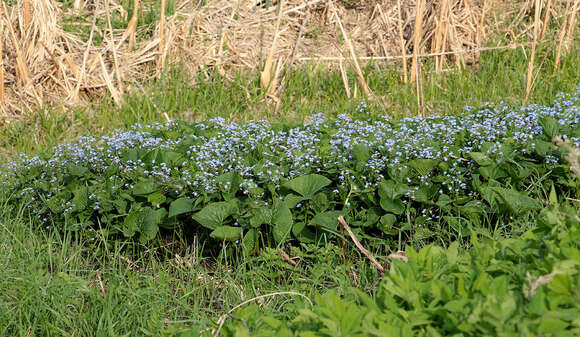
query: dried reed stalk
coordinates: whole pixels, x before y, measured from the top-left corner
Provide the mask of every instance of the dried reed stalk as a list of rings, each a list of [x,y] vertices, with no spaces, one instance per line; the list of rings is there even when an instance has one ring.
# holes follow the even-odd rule
[[[139,0],[134,0],[133,5],[133,12],[132,16],[122,37],[117,46],[117,49],[119,49],[124,41],[128,38],[129,40],[129,50],[133,50],[136,45],[136,31],[138,19]]]
[[[86,71],[87,60],[92,46],[92,42],[96,25],[99,2],[95,3],[95,7],[93,15],[93,19],[86,48],[83,55],[82,65],[77,78],[77,83],[74,90],[69,97],[70,100],[77,101],[81,85],[85,79]]]
[[[566,34],[567,30],[568,16],[570,12],[571,4],[572,0],[568,0],[567,4],[562,25],[561,25],[559,33],[559,39],[554,66],[554,71],[556,71],[559,67],[559,66],[561,55],[562,48]]]
[[[124,93],[123,83],[119,66],[119,62],[117,54],[117,49],[114,42],[114,38],[109,6],[109,0],[105,0],[105,9],[107,18],[107,22],[109,30],[109,40],[111,51],[113,58],[115,73],[117,84],[120,94]]]
[[[277,40],[279,35],[280,24],[283,11],[283,2],[284,1],[280,0],[279,7],[279,11],[277,16],[275,28],[274,33],[274,37],[266,61],[264,68],[260,75],[260,81],[262,89],[268,92],[271,81],[271,74],[273,63],[273,58]]]
[[[161,73],[163,69],[165,61],[165,16],[166,0],[161,0],[161,13],[159,25],[159,43],[158,50],[157,69],[157,73]]]
[[[6,5],[4,1],[2,1],[3,12],[6,19],[8,30],[13,43],[16,54],[17,69],[24,87],[27,88],[30,83],[29,75],[28,74],[28,70],[24,61],[24,58],[20,49],[18,40],[17,39],[13,28],[10,19],[10,17],[7,10]]]
[[[406,51],[405,42],[403,36],[402,20],[401,13],[401,5],[400,0],[397,0],[397,4],[398,8],[397,12],[398,18],[397,23],[398,21],[398,26],[399,38],[401,50],[403,65],[404,83],[408,83],[407,66],[407,62]]]
[[[341,58],[339,62],[339,67],[341,74],[342,80],[344,85],[347,98],[350,98],[351,96],[350,85],[349,87],[348,78],[346,72],[344,68],[342,58]]]
[[[580,0],[575,0],[573,7],[572,5],[572,10],[570,14],[570,18],[568,27],[567,36],[565,44],[566,50],[568,50],[571,43],[574,39],[574,35],[573,35],[576,28],[576,24],[575,23],[576,19],[576,15],[579,9],[580,5]]]
[[[343,26],[339,16],[335,9],[333,7],[335,17],[342,33],[344,39],[347,43],[354,65],[355,70],[357,74],[359,82],[366,96],[370,96],[370,89],[367,84],[359,64],[357,58],[354,48],[350,39],[346,33]]]
[[[447,29],[446,27],[448,19],[447,16],[449,15],[447,10],[448,4],[448,0],[441,0],[439,11],[439,20],[438,20],[432,47],[431,52],[441,52],[444,48],[443,42],[444,34],[447,35]],[[435,69],[438,73],[442,67],[443,56],[439,57],[435,57]]]
[[[24,0],[23,5],[22,12],[24,28],[26,31],[29,28],[31,20],[31,9],[30,0]]]
[[[5,102],[5,98],[4,77],[4,69],[3,48],[3,40],[4,32],[3,34],[4,22],[3,17],[4,16],[0,15],[0,107],[2,111],[4,110]]]
[[[529,60],[527,76],[526,91],[526,95],[524,99],[524,103],[528,100],[530,93],[532,89],[533,81],[533,75],[535,56],[536,47],[538,39],[540,20],[540,0],[535,0],[535,7],[534,24],[533,41],[530,60]]]
[[[548,2],[546,6],[546,10],[542,26],[542,30],[539,37],[539,41],[543,39],[547,29],[549,20],[550,18],[550,14],[551,10],[552,0],[548,0]]]
[[[413,53],[411,69],[411,74],[410,81],[412,82],[416,79],[418,75],[417,64],[418,60],[417,56],[419,52],[422,33],[423,14],[424,10],[423,0],[417,0],[416,7],[416,12],[414,32],[414,38]]]

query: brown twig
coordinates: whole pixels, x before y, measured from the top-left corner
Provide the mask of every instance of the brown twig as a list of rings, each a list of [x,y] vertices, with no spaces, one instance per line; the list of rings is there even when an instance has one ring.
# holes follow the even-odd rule
[[[367,249],[365,249],[356,237],[349,226],[346,222],[343,216],[338,216],[338,220],[340,224],[347,232],[351,238],[356,247],[373,263],[381,275],[385,274],[384,273],[384,268],[374,257]]]
[[[293,265],[293,266],[297,266],[297,262],[293,260],[290,257],[285,251],[280,248],[278,248],[278,250],[282,259],[287,262]]]
[[[312,307],[313,305],[312,301],[306,296],[300,293],[291,291],[279,291],[281,292],[276,292],[268,294],[260,295],[247,300],[235,306],[231,309],[225,314],[221,316],[218,320],[218,328],[213,332],[213,337],[219,336],[219,334],[228,316],[232,314],[234,311],[243,306],[254,301],[265,298],[270,297],[282,295],[293,295],[303,297]]]

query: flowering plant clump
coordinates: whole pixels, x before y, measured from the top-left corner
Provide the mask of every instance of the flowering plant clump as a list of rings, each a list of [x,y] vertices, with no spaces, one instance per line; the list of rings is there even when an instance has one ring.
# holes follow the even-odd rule
[[[21,155],[1,171],[3,192],[11,205],[25,205],[25,210],[46,224],[82,229],[101,228],[146,242],[154,238],[160,229],[182,227],[208,233],[215,239],[240,242],[251,251],[257,249],[260,236],[280,242],[287,240],[313,241],[337,230],[337,216],[344,215],[352,226],[361,228],[359,233],[380,236],[409,233],[424,239],[434,235],[432,229],[444,225],[459,233],[469,224],[500,223],[507,218],[539,209],[547,191],[554,187],[563,196],[578,196],[579,186],[562,160],[565,155],[552,144],[552,138],[559,135],[576,147],[580,146],[580,86],[574,94],[558,94],[552,106],[531,105],[515,109],[503,104],[486,104],[479,108],[466,107],[460,114],[447,116],[410,117],[399,120],[366,115],[366,106],[358,109],[357,118],[344,114],[329,120],[321,114],[314,115],[302,126],[271,125],[266,120],[244,124],[229,123],[219,118],[196,124],[177,122],[134,127],[103,137],[82,137],[78,141],[55,147],[51,152],[36,156]]]

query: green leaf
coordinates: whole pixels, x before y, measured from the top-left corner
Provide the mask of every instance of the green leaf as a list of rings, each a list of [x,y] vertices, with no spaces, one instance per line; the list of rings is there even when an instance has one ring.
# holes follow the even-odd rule
[[[393,200],[388,198],[381,198],[380,200],[380,204],[383,209],[385,211],[399,215],[403,213],[405,209],[405,206],[402,200],[400,199]]]
[[[160,191],[149,194],[147,197],[147,200],[153,205],[159,205],[163,204],[166,200],[166,196],[160,192],[158,192]]]
[[[272,219],[272,223],[274,226],[273,231],[273,235],[276,242],[280,243],[284,241],[289,238],[290,232],[292,228],[293,222],[292,214],[289,209],[283,206],[279,206],[274,212]]]
[[[409,191],[409,186],[403,184],[397,183],[392,180],[382,180],[379,184],[378,192],[380,197],[389,199],[393,200],[398,198],[402,196]]]
[[[169,215],[167,216],[171,217],[182,214],[190,212],[193,210],[193,200],[189,198],[184,197],[175,200],[170,204],[169,211]]]
[[[381,217],[381,218],[379,222],[379,226],[382,231],[386,234],[388,234],[392,235],[397,233],[398,231],[392,228],[397,221],[397,217],[393,214],[386,214]]]
[[[161,221],[161,217],[162,213],[156,211],[149,207],[147,207],[140,211],[140,218],[139,230],[140,234],[139,239],[141,243],[145,243],[153,239],[157,234],[159,230],[159,224]]]
[[[223,241],[235,241],[241,238],[243,231],[241,227],[225,226],[219,226],[214,230],[210,233],[210,237]]]
[[[123,234],[126,238],[130,238],[134,236],[135,234],[139,229],[139,225],[141,218],[140,210],[138,209],[132,209],[127,216],[125,216],[123,224],[121,230]]]
[[[234,200],[226,202],[218,202],[212,203],[206,206],[200,211],[193,215],[192,218],[200,224],[205,227],[213,230],[222,225],[225,219],[229,216],[234,214],[238,212],[237,200]]]
[[[517,215],[530,211],[537,210],[541,209],[542,205],[540,202],[523,194],[519,192],[514,190],[497,187],[489,187],[489,189],[496,193],[508,208],[512,212]]]
[[[306,198],[310,198],[317,192],[323,188],[331,184],[331,181],[327,178],[323,176],[316,174],[310,174],[296,178],[295,178],[285,183],[283,186],[292,190],[298,193]]]
[[[270,224],[272,220],[272,210],[266,207],[262,207],[251,210],[253,215],[250,219],[250,226],[254,228],[258,228],[259,227],[263,224]]]
[[[216,177],[216,181],[220,187],[220,189],[226,196],[231,198],[235,196],[235,194],[239,191],[240,187],[239,187],[242,181],[240,174],[236,171],[231,171]]]
[[[542,126],[544,134],[550,138],[551,139],[559,134],[560,126],[559,124],[555,119],[548,117],[543,117],[538,120],[539,125]]]
[[[555,184],[552,184],[549,196],[549,201],[551,205],[556,205],[558,204],[558,200],[556,192],[554,185]]]
[[[559,319],[545,316],[541,318],[540,326],[539,324],[538,331],[540,333],[548,333],[552,335],[553,334],[557,332],[562,331],[567,328],[569,324]]]
[[[67,166],[67,170],[69,174],[73,176],[78,177],[82,176],[89,171],[88,168],[72,164],[68,164]]]
[[[285,207],[291,209],[295,208],[298,203],[302,201],[306,200],[306,198],[301,197],[294,194],[288,194],[284,199],[283,203]]]
[[[491,159],[484,153],[480,152],[470,152],[469,155],[478,165],[483,166],[488,166],[494,164],[495,162]]]
[[[140,196],[145,196],[155,192],[159,191],[159,187],[154,181],[150,180],[145,180],[147,181],[140,182],[134,185],[133,190],[133,195]]]
[[[408,162],[409,166],[415,169],[419,175],[424,176],[426,176],[438,165],[439,161],[432,159],[415,159]]]
[[[251,230],[247,231],[243,238],[242,243],[243,250],[247,253],[251,253],[255,251],[257,249],[258,241],[258,233],[256,229],[249,229]]]
[[[331,231],[336,231],[338,223],[338,216],[343,215],[343,211],[328,211],[317,214],[311,221],[312,224],[320,226]]]
[[[353,146],[352,152],[353,156],[357,161],[362,162],[366,162],[371,156],[370,152],[370,148],[368,146],[361,144],[357,144]]]
[[[74,206],[72,207],[72,211],[75,212],[80,212],[84,210],[87,206],[88,204],[88,188],[85,186],[77,188],[74,192],[74,196],[71,202]]]

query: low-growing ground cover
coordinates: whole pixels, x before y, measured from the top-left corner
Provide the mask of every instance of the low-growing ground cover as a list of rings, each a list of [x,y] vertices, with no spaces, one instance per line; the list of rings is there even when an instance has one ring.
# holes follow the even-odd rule
[[[396,119],[376,117],[362,103],[354,112],[333,118],[315,114],[303,126],[264,122],[231,123],[219,118],[195,124],[180,122],[135,127],[103,137],[85,137],[37,155],[22,155],[2,169],[0,227],[0,243],[6,252],[0,258],[0,317],[5,318],[0,335],[210,335],[221,325],[221,335],[379,336],[384,335],[578,335],[579,282],[578,217],[579,182],[570,169],[570,147],[555,147],[553,138],[560,135],[572,146],[580,146],[580,87],[574,93],[557,95],[552,105],[514,106],[492,102],[444,116]],[[388,270],[383,278],[354,247],[341,248],[342,236],[337,225],[337,215],[344,215],[354,232]],[[400,249],[407,252],[408,263],[390,260],[383,256]],[[250,298],[276,292],[280,294],[248,302],[227,316],[227,311]],[[278,249],[290,255],[281,259]]]
[[[571,95],[560,94],[551,106],[531,105],[513,109],[501,103],[485,105],[479,108],[466,107],[464,113],[451,116],[416,117],[393,121],[364,115],[364,103],[358,107],[357,118],[344,114],[331,121],[317,114],[302,126],[272,125],[265,121],[243,124],[229,123],[219,118],[196,124],[178,122],[141,126],[102,137],[82,137],[76,142],[61,145],[40,156],[22,155],[2,172],[2,184],[10,204],[23,207],[25,213],[35,217],[44,225],[93,233],[98,228],[107,236],[137,237],[144,243],[156,238],[160,229],[179,229],[192,234],[212,237],[216,244],[225,240],[240,243],[248,253],[291,240],[311,243],[329,239],[337,234],[336,218],[341,215],[366,238],[388,243],[392,238],[400,248],[408,241],[448,241],[452,238],[467,235],[470,224],[500,230],[514,216],[528,217],[540,209],[551,188],[564,197],[576,197],[579,186],[562,159],[566,152],[555,148],[551,139],[559,134],[576,146],[580,146],[580,89]]]

